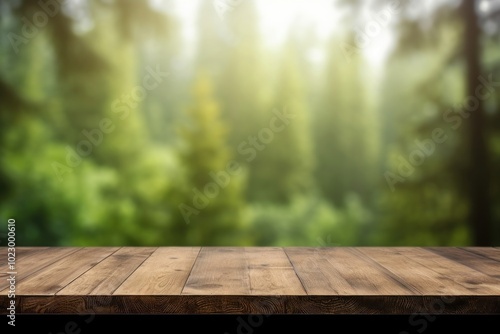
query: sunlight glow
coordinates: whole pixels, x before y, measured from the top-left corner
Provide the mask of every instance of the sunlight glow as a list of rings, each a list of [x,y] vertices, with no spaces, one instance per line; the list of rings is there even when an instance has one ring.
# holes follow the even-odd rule
[[[340,17],[339,12],[335,10],[332,0],[320,0],[316,1],[298,0],[293,1],[287,0],[257,0],[261,21],[261,29],[265,38],[269,44],[274,45],[284,42],[289,31],[299,32],[310,27],[317,38],[324,39],[328,37],[337,23]]]
[[[483,12],[488,12],[490,8],[490,4],[488,0],[484,0],[482,1],[481,1],[479,5],[479,9]]]
[[[335,30],[354,31],[364,29],[364,24],[373,19],[374,9],[366,7],[362,9],[364,13],[356,25],[351,27],[342,27],[341,19],[345,13],[342,7],[338,7],[333,0],[318,0],[314,1],[302,0],[255,0],[258,12],[261,38],[265,45],[272,48],[280,47],[287,39],[291,35],[295,38],[299,37],[306,40],[310,39],[322,43],[326,42]],[[200,0],[185,1],[181,0],[170,0],[161,4],[168,3],[169,10],[174,12],[179,18],[182,25],[182,32],[188,47],[195,42],[197,31],[197,17]],[[373,66],[379,66],[385,59],[393,43],[393,34],[390,26],[382,28],[380,32],[370,38],[370,43],[362,48],[361,52]],[[313,44],[311,50],[304,50],[308,59],[313,63],[320,63],[324,56]],[[237,9],[239,1],[233,0],[210,0],[213,5],[214,14],[223,20],[217,12],[216,1],[220,3],[227,3]],[[157,7],[161,0],[151,0]],[[231,15],[231,11],[227,11],[224,15]]]

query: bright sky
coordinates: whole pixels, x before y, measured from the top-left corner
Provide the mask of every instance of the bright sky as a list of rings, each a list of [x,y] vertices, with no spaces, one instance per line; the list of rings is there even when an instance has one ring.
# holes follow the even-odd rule
[[[315,25],[318,33],[326,37],[334,26],[335,22],[337,18],[332,4],[333,0],[317,0],[313,1],[303,0],[208,0],[214,4],[214,13],[217,13],[215,4],[234,3],[236,7],[240,1],[255,1],[259,12],[261,33],[268,44],[274,45],[280,43],[286,38],[286,34],[292,23],[297,20],[301,23]],[[196,23],[197,7],[201,0],[171,0],[175,9],[174,10],[179,16],[183,22],[186,36],[192,38],[196,32]],[[162,0],[150,0],[154,2],[162,3]],[[225,15],[231,15],[230,11],[226,11]]]
[[[254,0],[259,12],[261,33],[266,44],[272,47],[280,44],[285,40],[288,31],[292,26],[300,30],[304,27],[311,27],[319,39],[326,39],[331,33],[343,13],[334,6],[335,0]],[[169,6],[173,6],[183,25],[183,32],[187,41],[195,41],[197,29],[196,23],[197,9],[200,0],[172,0],[168,1],[156,0],[150,0]],[[362,49],[371,63],[377,66],[383,61],[391,46],[392,35],[388,27],[370,38],[370,44]],[[214,13],[217,13],[215,3],[236,6],[242,1],[253,1],[251,0],[208,0],[214,2]],[[319,48],[318,50],[309,50],[308,54],[312,61],[320,61],[324,56]],[[365,28],[362,23],[359,27],[353,26],[352,29]],[[224,15],[231,15],[229,10]]]
[[[293,25],[300,31],[309,26],[314,28],[318,38],[327,38],[338,22],[341,15],[340,9],[335,7],[336,0],[149,0],[153,3],[158,3],[174,11],[181,20],[184,35],[187,41],[194,41],[196,37],[196,23],[198,12],[197,8],[200,1],[212,1],[214,13],[218,13],[215,4],[230,6],[237,10],[238,3],[242,1],[256,1],[260,19],[260,27],[264,42],[271,47],[279,45],[286,38],[288,29]],[[388,24],[369,36],[369,43],[361,49],[373,66],[380,64],[385,58],[393,45],[393,34],[390,26],[398,20],[399,11],[394,11],[388,19]],[[385,7],[382,2],[370,7],[373,2],[365,1],[360,22],[353,23],[351,27],[343,27],[355,31],[366,31],[369,24],[376,24],[376,16],[381,10],[388,9],[393,0],[388,0]],[[451,0],[398,0],[402,2],[415,1],[415,9],[421,13],[427,12],[440,3],[447,2]],[[312,61],[320,61],[324,56],[321,49],[316,50],[309,50],[309,55]],[[224,15],[231,15],[231,11],[227,11]],[[424,19],[430,15],[423,15]],[[482,7],[488,6],[482,3]]]
[[[333,0],[255,0],[258,8],[261,20],[261,30],[266,41],[272,44],[277,44],[283,41],[287,37],[287,33],[294,23],[302,26],[313,26],[319,38],[326,38],[331,32],[339,18],[339,12],[334,9]]]

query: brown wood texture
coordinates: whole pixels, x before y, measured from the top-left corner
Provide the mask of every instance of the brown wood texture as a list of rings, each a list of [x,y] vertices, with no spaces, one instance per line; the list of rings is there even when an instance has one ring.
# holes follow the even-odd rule
[[[465,248],[465,250],[493,259],[500,262],[500,249],[496,248],[491,248],[471,247],[467,247],[469,248]]]
[[[474,252],[471,252],[466,249],[448,248],[429,248],[429,250],[439,255],[461,264],[475,270],[483,273],[492,277],[497,280],[500,279],[500,266],[498,262],[490,258],[479,255]]]
[[[77,248],[73,247],[51,248],[19,247],[16,251],[16,312],[20,313],[155,314],[405,314],[419,313],[450,314],[500,314],[500,248],[411,247],[325,247],[319,248],[297,247],[102,247]],[[0,285],[0,314],[5,314],[8,303],[8,281],[4,278]],[[2,278],[7,276],[6,261],[1,261]],[[0,254],[6,256],[6,249],[2,248]]]
[[[113,294],[118,295],[176,295],[180,294],[197,257],[200,249],[199,247],[191,247],[187,248],[177,247],[171,247],[167,248],[158,248]]]
[[[115,252],[119,248],[113,247],[108,248],[85,248],[79,249],[64,257],[46,266],[24,279],[19,280],[15,289],[20,293],[28,295],[53,295],[65,287],[75,279],[96,265],[105,258]],[[45,256],[42,251],[33,261],[37,258],[43,259]]]
[[[74,280],[58,292],[57,295],[111,295],[138,267],[154,252],[156,248],[122,248],[111,255],[90,269]]]
[[[38,249],[34,248],[26,249],[21,248],[16,249],[16,261],[15,265],[17,274],[16,277],[17,281],[23,280],[47,266],[52,264],[65,257],[79,250],[78,248],[60,247],[55,248],[44,248]],[[6,292],[8,284],[6,280],[2,279],[0,282],[0,295]],[[0,267],[1,273],[7,273],[7,264],[5,261],[5,266]]]

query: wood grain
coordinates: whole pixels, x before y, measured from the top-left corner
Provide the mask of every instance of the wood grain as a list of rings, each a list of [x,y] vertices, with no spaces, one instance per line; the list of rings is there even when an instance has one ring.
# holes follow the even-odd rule
[[[351,287],[349,283],[342,276],[335,267],[333,267],[321,253],[319,249],[311,248],[296,248],[292,247],[285,250],[290,260],[308,295],[338,295],[342,293],[342,291],[348,291]]]
[[[155,314],[407,314],[500,314],[500,262],[498,258],[499,249],[480,247],[457,248],[453,247],[326,247],[318,248],[296,247],[191,247],[55,248],[19,247],[16,251],[16,263],[19,267],[16,283],[17,313]],[[9,300],[6,287],[0,295],[0,314],[5,314]]]
[[[480,255],[473,252],[470,252],[465,249],[453,248],[429,247],[428,250],[459,263],[483,273],[492,277],[496,279],[500,279],[500,267],[497,261]]]
[[[182,292],[185,295],[195,294],[220,295],[247,295],[251,294],[248,266],[244,248],[230,247],[203,247],[200,252],[197,260]]]
[[[96,265],[73,281],[57,293],[59,295],[110,295],[138,268],[157,248],[130,247],[126,247],[120,249]]]
[[[421,295],[472,295],[476,293],[461,285],[456,282],[454,277],[439,273],[429,267],[422,265],[418,262],[418,254],[414,248],[399,247],[389,248],[379,248],[368,247],[364,248],[356,248],[357,251],[372,259],[391,272],[399,277],[408,285],[414,287]]]
[[[469,247],[465,248],[461,248],[461,249],[481,255],[500,262],[500,251],[499,249],[483,247]]]
[[[142,264],[113,294],[116,295],[175,295],[180,294],[196,259],[200,250],[200,247],[169,247],[167,248],[159,248],[145,261]]]
[[[305,295],[306,293],[287,256],[282,248],[274,247],[263,247],[259,248],[251,247],[245,249],[245,255],[248,266],[250,285],[250,293],[254,295]]]
[[[251,248],[209,248],[202,249],[196,263],[183,291],[184,295],[197,294],[204,294],[247,295],[251,294],[266,295],[279,295],[283,294],[296,295],[302,295],[306,294],[289,260],[282,248],[273,247]]]
[[[500,285],[498,280],[494,279],[490,276],[457,262],[441,256],[436,256],[436,254],[422,248],[412,248],[413,260],[422,266],[424,266],[446,277],[452,278],[457,283],[465,287],[470,291],[478,295],[483,295],[500,294]]]
[[[430,314],[500,314],[500,304],[497,296],[461,296],[445,299],[440,296],[290,296],[222,295],[215,296],[203,295],[172,295],[150,296],[139,295],[103,296],[92,295],[88,296],[56,296],[21,296],[17,298],[18,313],[57,314],[210,314],[362,314],[404,314],[408,315],[421,313]],[[0,312],[4,313],[8,300],[0,298]]]
[[[381,267],[361,257],[348,248],[287,248],[286,251],[294,267],[306,290],[309,295],[410,295],[414,293],[411,289],[399,281],[393,274]]]
[[[27,295],[52,295],[56,293],[82,274],[119,249],[113,246],[109,248],[82,248],[46,266],[41,270],[35,273],[24,280],[20,281],[17,286],[17,292]]]
[[[16,269],[17,273],[16,278],[18,284],[33,274],[54,263],[79,250],[81,248],[71,247],[57,247],[53,248],[31,248],[27,249],[21,248],[16,248]],[[0,282],[0,294],[6,294],[8,289],[8,284],[6,280],[2,279]],[[6,273],[6,271],[2,271],[2,273]]]

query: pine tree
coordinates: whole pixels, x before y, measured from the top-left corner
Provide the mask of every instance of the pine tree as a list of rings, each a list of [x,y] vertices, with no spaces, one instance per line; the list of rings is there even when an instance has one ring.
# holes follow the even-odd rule
[[[342,206],[347,194],[352,193],[366,200],[370,198],[378,176],[376,173],[377,167],[376,159],[378,147],[377,124],[373,106],[367,93],[367,73],[364,61],[360,55],[350,55],[350,59],[346,59],[340,48],[342,40],[337,37],[333,37],[329,47],[330,51],[327,60],[321,101],[317,107],[314,119],[316,156],[318,157],[317,168],[315,173],[321,190],[331,203],[338,206]]]
[[[243,220],[242,177],[242,168],[236,160],[231,160],[230,151],[226,143],[228,130],[220,118],[220,110],[218,104],[213,97],[212,86],[207,76],[203,74],[197,79],[194,89],[194,105],[188,109],[187,114],[189,125],[182,128],[181,135],[185,145],[181,148],[180,157],[180,162],[184,169],[184,173],[181,187],[176,195],[177,201],[177,214],[174,229],[176,235],[185,235],[186,239],[175,242],[193,245],[215,245],[244,244],[245,240],[241,236]]]
[[[19,45],[19,54],[15,54],[9,43],[3,44],[6,52],[0,52],[0,93],[3,102],[0,111],[0,119],[9,123],[11,130],[0,135],[1,151],[0,186],[5,186],[7,200],[0,204],[0,217],[13,214],[26,223],[21,226],[25,243],[52,245],[68,244],[133,245],[151,243],[159,225],[164,229],[168,221],[165,207],[156,194],[165,192],[167,174],[162,172],[165,150],[158,154],[146,144],[147,132],[142,121],[140,98],[128,105],[122,97],[139,91],[135,88],[143,82],[138,79],[136,69],[140,60],[137,56],[137,32],[154,25],[154,31],[162,31],[160,25],[167,21],[164,16],[152,10],[147,2],[127,1],[109,5],[98,1],[88,1],[95,26],[88,32],[77,34],[72,27],[78,22],[68,12],[60,13],[49,19],[45,28],[39,30],[35,37]],[[31,17],[41,9],[37,2],[19,1],[18,6],[2,4],[0,30],[5,33],[22,31],[19,17]],[[68,163],[68,156],[72,157],[73,164]]]
[[[290,202],[294,196],[308,194],[312,189],[313,184],[311,175],[314,163],[312,143],[310,139],[310,133],[309,110],[305,102],[305,96],[301,77],[298,70],[297,50],[293,48],[293,43],[286,43],[282,64],[278,71],[278,75],[273,103],[267,110],[266,121],[257,134],[261,145],[264,147],[261,152],[257,152],[254,164],[255,173],[250,181],[254,188],[259,188],[259,197],[255,200],[262,201],[268,201],[285,204]],[[271,121],[277,112],[291,116],[286,120],[278,123],[277,130],[272,130]],[[273,131],[272,139],[264,139],[269,136],[264,133],[266,128]]]

